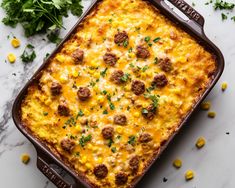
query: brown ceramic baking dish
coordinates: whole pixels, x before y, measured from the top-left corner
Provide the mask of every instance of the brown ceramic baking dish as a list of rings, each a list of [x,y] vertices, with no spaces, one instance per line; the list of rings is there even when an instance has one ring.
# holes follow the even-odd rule
[[[21,121],[21,114],[20,110],[21,104],[27,92],[28,87],[40,77],[40,73],[47,65],[49,61],[50,57],[54,56],[62,46],[76,30],[77,27],[83,20],[96,6],[99,0],[95,0],[73,28],[64,39],[61,44],[57,47],[48,59],[42,65],[39,69],[29,81],[22,90],[17,97],[14,103],[12,112],[14,121],[17,127],[32,143],[35,147],[37,151],[37,166],[47,178],[51,180],[57,187],[62,188],[70,188],[81,187],[81,183],[84,186],[89,187],[88,183],[77,176],[76,173],[60,160],[41,142],[31,135],[29,131],[25,129]],[[210,52],[214,55],[217,65],[217,69],[214,73],[212,82],[208,87],[195,106],[181,123],[178,130],[180,130],[190,117],[203,100],[208,94],[218,80],[222,73],[224,68],[224,60],[223,56],[220,51],[206,36],[203,29],[204,25],[204,18],[195,10],[192,7],[182,0],[167,0],[171,3],[190,19],[188,21],[184,20],[178,15],[166,4],[164,0],[146,0],[158,9],[160,10],[162,14],[175,23],[185,31],[196,39],[202,45]],[[67,182],[53,167],[53,164],[63,169],[72,177],[73,181],[72,183]],[[132,187],[135,187],[136,185],[148,170],[151,165],[158,159],[156,157],[144,172],[142,176],[136,179]],[[170,138],[161,148],[161,153],[162,153],[177,133],[176,131]]]

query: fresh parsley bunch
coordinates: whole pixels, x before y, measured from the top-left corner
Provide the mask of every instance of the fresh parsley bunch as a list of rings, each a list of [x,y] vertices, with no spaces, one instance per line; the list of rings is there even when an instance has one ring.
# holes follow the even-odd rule
[[[48,33],[49,40],[53,42],[57,42],[58,37],[54,37],[59,35],[58,30],[63,28],[63,23],[62,18],[68,16],[68,13],[70,10],[73,15],[80,16],[83,8],[81,4],[81,0],[3,0],[1,7],[6,11],[6,17],[2,20],[4,24],[15,28],[18,23],[22,25],[25,31],[25,37],[29,37],[38,33]]]

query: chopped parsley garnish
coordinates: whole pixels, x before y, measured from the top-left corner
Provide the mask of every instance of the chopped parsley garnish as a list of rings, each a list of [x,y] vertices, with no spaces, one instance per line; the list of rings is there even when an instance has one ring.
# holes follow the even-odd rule
[[[96,85],[96,82],[92,81],[88,84],[93,87]]]
[[[149,86],[151,87],[147,88],[147,92],[149,92],[149,93],[155,89],[155,86]]]
[[[111,98],[110,94],[108,95],[107,96],[107,97],[110,109],[113,110],[115,109],[115,107],[111,100]]]
[[[127,82],[130,78],[130,76],[129,78],[130,74],[126,73],[121,77],[121,79],[123,82]]]
[[[84,147],[86,143],[90,141],[92,138],[92,136],[90,135],[86,136],[82,135],[83,136],[79,139],[79,143],[81,147]]]
[[[133,136],[129,136],[128,143],[129,144],[134,145],[136,141],[136,136],[132,135]]]
[[[108,112],[109,111],[105,110],[104,109],[103,114],[108,114]]]
[[[116,147],[112,147],[111,150],[113,153],[116,153]]]
[[[146,65],[142,68],[143,73],[144,72],[148,69],[150,68],[148,67],[150,66]]]
[[[147,44],[150,40],[151,39],[150,36],[146,36],[144,39],[146,43],[147,41]]]
[[[80,115],[80,117],[84,116],[84,114],[82,110],[80,109],[76,117],[76,120]]]
[[[226,20],[228,19],[226,18],[228,18],[226,14],[222,13],[221,16],[223,21]]]
[[[112,139],[109,139],[108,142],[108,147],[111,147],[113,143],[114,143]]]
[[[127,47],[129,43],[128,40],[126,40],[123,42],[123,46],[126,47]]]
[[[128,50],[128,53],[131,53],[133,49],[131,46]]]
[[[231,17],[231,21],[232,19],[235,23],[235,16]]]
[[[156,43],[159,41],[160,41],[160,39],[162,38],[158,37],[154,39],[153,42]]]
[[[128,65],[132,68],[134,68],[134,64],[132,63],[131,63]]]
[[[103,89],[102,94],[106,95],[108,93],[106,92],[108,91],[104,90]]]
[[[46,116],[48,115],[48,112],[43,112],[43,115]]]
[[[28,44],[25,48],[22,55],[20,56],[23,62],[27,63],[32,62],[33,62],[36,57],[36,54],[34,50],[34,46],[30,44]]]
[[[75,155],[77,157],[81,156],[80,155],[80,152],[76,152]]]
[[[229,3],[225,1],[221,0],[216,0],[216,2],[214,4],[214,9],[217,10],[217,9],[224,10],[232,10],[235,6],[235,4],[233,3]]]
[[[144,94],[145,98],[147,98],[151,99],[152,102],[154,107],[157,108],[158,106],[159,97],[161,97],[159,95],[155,96],[157,95]]]
[[[112,23],[113,20],[111,19],[107,20],[110,22],[108,23]]]
[[[154,60],[154,64],[158,64],[158,57],[155,57]]]
[[[107,67],[102,71],[101,70],[100,75],[103,77],[105,77],[108,69]]]

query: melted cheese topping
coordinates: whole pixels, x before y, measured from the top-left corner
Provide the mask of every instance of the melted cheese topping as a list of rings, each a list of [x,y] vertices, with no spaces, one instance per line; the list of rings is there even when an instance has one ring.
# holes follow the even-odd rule
[[[213,56],[197,43],[197,41],[172,23],[157,10],[147,3],[141,0],[103,0],[78,28],[76,33],[65,43],[59,53],[51,59],[48,67],[44,70],[38,83],[29,87],[27,96],[22,104],[22,120],[27,128],[38,138],[43,141],[65,161],[80,175],[84,177],[91,185],[101,187],[119,187],[115,182],[116,173],[125,172],[129,179],[121,186],[128,187],[140,175],[152,159],[156,157],[160,149],[161,144],[169,138],[177,129],[183,119],[191,110],[195,103],[211,81],[210,77],[216,69],[216,64]],[[145,119],[140,112],[154,101],[146,95],[157,96],[158,100],[157,112],[152,120]],[[154,76],[159,73],[165,73],[169,83],[163,88],[155,88],[151,87]],[[137,96],[131,90],[131,80],[141,80],[148,89],[144,94]],[[110,79],[111,73],[115,70],[121,70],[130,78],[122,84],[115,84]],[[129,42],[126,46],[114,44],[114,37],[120,31],[127,31]],[[157,59],[168,57],[171,61],[173,69],[169,72],[164,72],[157,63]],[[119,58],[115,66],[110,66],[104,63],[103,56],[108,51],[114,53]],[[80,86],[89,88],[92,96],[86,101],[79,101],[77,91]],[[104,164],[108,170],[107,176],[101,180],[94,175],[94,168],[99,164]],[[141,44],[146,46],[151,55],[146,59],[136,58],[136,47]],[[59,115],[57,109],[60,101],[66,101],[70,111],[69,117]],[[76,64],[71,54],[78,48],[84,51],[83,64]],[[57,82],[62,85],[62,93],[58,96],[52,96],[50,89],[52,82]],[[71,152],[65,151],[61,146],[61,141],[65,138],[71,139],[75,144]],[[114,134],[112,139],[104,139],[101,133],[105,126],[110,126],[114,128]],[[129,161],[133,156],[140,156],[139,166],[135,173],[131,172]],[[124,114],[127,118],[127,125],[118,125],[113,123],[113,117],[118,114]],[[138,141],[140,133],[149,133],[152,137],[152,141],[143,144]],[[152,42],[156,37],[160,37],[159,41]]]

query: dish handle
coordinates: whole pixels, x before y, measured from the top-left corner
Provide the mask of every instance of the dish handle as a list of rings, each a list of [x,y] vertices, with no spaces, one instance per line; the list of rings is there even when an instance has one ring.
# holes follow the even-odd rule
[[[37,159],[37,166],[40,171],[52,182],[59,188],[72,188],[75,186],[68,184],[68,183],[64,181],[63,177],[51,167],[50,166],[41,156],[38,156]]]

